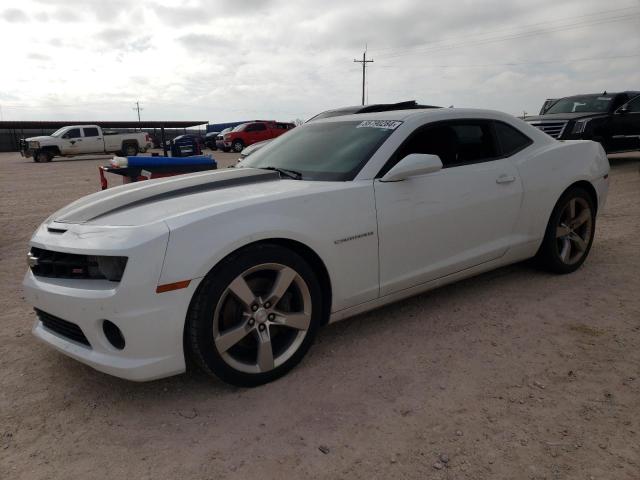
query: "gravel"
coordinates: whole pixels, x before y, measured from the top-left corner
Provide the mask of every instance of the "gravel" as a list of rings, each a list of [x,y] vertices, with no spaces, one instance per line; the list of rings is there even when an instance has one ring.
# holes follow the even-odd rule
[[[501,479],[524,478],[596,478],[637,479],[640,468],[640,240],[640,155],[619,155],[612,163],[610,200],[598,220],[596,239],[590,257],[580,270],[569,276],[548,275],[523,264],[500,269],[325,328],[307,357],[293,372],[276,382],[256,389],[235,389],[196,372],[147,383],[132,383],[101,374],[37,342],[29,332],[35,317],[20,293],[28,239],[39,223],[68,202],[99,189],[97,166],[106,160],[61,160],[39,165],[13,154],[0,153],[0,276],[3,286],[0,314],[0,478],[23,480],[114,477],[123,478],[239,479],[252,478],[416,478]],[[214,153],[224,166],[233,162],[237,155]],[[319,446],[331,445],[330,454],[323,454]],[[452,460],[444,463],[439,452],[446,452]]]

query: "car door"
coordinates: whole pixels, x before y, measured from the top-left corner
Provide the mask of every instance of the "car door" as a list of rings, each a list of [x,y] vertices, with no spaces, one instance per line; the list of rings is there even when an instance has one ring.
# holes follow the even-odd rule
[[[443,169],[434,173],[414,177],[398,182],[374,181],[379,234],[380,294],[384,295],[415,286],[496,259],[505,254],[513,240],[512,236],[519,212],[523,188],[517,169],[510,159],[502,157],[496,140],[494,127],[490,121],[478,120],[444,122],[419,128],[400,148],[378,176],[382,176],[393,165],[410,153],[426,153],[438,155],[443,162]]]
[[[614,115],[614,126],[613,139],[616,145],[616,150],[636,150],[640,149],[640,96],[637,96],[617,110]]]
[[[80,128],[72,128],[62,135],[61,139],[63,143],[61,149],[63,155],[74,155],[82,153],[83,139],[82,134]]]
[[[83,139],[80,146],[80,153],[96,153],[104,151],[104,142],[99,130],[97,127],[83,127]]]
[[[254,126],[254,134],[253,143],[259,142],[265,140],[270,137],[269,132],[265,123],[255,123]]]

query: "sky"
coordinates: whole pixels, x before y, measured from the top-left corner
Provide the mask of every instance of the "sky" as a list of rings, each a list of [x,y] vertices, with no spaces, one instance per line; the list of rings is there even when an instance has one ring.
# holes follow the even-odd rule
[[[497,109],[518,115],[537,113],[544,100],[573,94],[640,89],[640,0],[454,0],[373,2],[369,0],[191,0],[187,1],[143,0],[0,0],[0,116],[5,120],[126,120],[138,118],[134,102],[139,101],[143,120],[197,120],[220,122],[252,119],[303,120],[328,109],[361,103],[362,68],[352,60],[361,58],[366,47],[368,57],[366,103],[383,103],[410,100],[432,105]]]

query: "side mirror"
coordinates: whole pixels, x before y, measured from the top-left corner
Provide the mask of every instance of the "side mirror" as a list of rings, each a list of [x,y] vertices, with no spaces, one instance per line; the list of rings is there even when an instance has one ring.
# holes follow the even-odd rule
[[[628,113],[628,106],[625,104],[618,109],[616,113],[623,115]]]
[[[443,168],[442,160],[437,155],[427,154],[421,154],[415,153],[408,155],[401,160],[384,175],[381,179],[382,182],[394,182],[403,180],[412,176],[422,175],[439,171]]]

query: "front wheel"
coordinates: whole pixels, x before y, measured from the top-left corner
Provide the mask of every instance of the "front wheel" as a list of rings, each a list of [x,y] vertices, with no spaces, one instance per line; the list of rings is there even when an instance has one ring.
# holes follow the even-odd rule
[[[583,264],[587,257],[593,242],[595,230],[595,207],[593,197],[581,187],[573,187],[563,194],[557,203],[553,211],[548,224],[543,242],[538,253],[537,258],[543,267],[553,272],[562,274],[574,272]]]
[[[233,150],[238,153],[239,153],[243,150],[244,146],[243,142],[240,140],[235,140],[232,145]]]
[[[34,153],[34,154],[33,158],[35,162],[40,163],[50,162],[52,158],[52,156],[48,151],[44,150],[39,150]]]
[[[229,257],[207,275],[194,296],[187,318],[186,335],[193,357],[202,369],[233,385],[249,387],[263,384],[279,378],[295,366],[303,357],[311,345],[322,319],[321,289],[315,273],[304,259],[294,252],[280,246],[267,244],[247,248]]]

